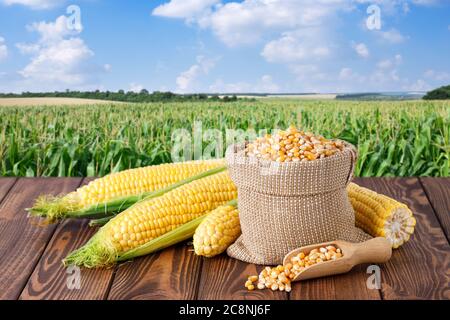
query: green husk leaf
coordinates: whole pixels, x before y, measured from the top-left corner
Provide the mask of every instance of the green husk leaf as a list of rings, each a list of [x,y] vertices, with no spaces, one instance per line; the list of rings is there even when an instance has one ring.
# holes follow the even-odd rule
[[[102,226],[109,222],[114,216],[110,216],[106,217],[97,219],[94,219],[89,222],[89,226],[92,227]]]

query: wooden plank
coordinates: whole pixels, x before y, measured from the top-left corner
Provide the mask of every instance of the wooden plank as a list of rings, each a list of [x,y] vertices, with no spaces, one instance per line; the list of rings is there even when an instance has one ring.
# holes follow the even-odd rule
[[[290,295],[291,300],[346,300],[380,300],[381,298],[379,290],[372,289],[368,289],[366,283],[369,275],[366,272],[368,264],[367,264],[354,267],[350,272],[345,274],[293,283],[291,294]]]
[[[288,299],[288,295],[284,292],[268,290],[260,290],[248,291],[244,286],[249,275],[258,275],[264,266],[257,266],[253,264],[249,264],[235,259],[230,258],[225,254],[212,258],[203,258],[203,265],[201,275],[198,295],[198,299],[203,299],[208,300],[212,299],[217,300],[259,300],[263,299],[284,300]]]
[[[446,235],[448,241],[450,241],[450,178],[436,178],[424,177],[419,179],[433,208]]]
[[[34,201],[39,195],[44,193],[54,194],[65,193],[74,190],[81,182],[81,178],[42,178],[32,179],[22,178],[17,181],[0,206],[0,234],[2,238],[0,246],[0,299],[17,299],[40,258],[57,225],[50,225],[44,226],[38,225],[37,219],[28,219],[25,208],[31,207]]]
[[[0,178],[0,204],[6,196],[7,194],[15,183],[17,179],[18,178]]]
[[[414,213],[417,223],[415,231],[409,242],[394,251],[391,260],[384,267],[382,273],[382,299],[450,299],[450,246],[427,198],[417,178],[378,178],[358,180],[359,184],[392,197],[407,204]]]
[[[84,245],[95,233],[98,229],[89,227],[87,220],[73,220],[67,220],[59,224],[38,264],[21,294],[20,299],[28,300],[41,299],[47,300],[60,299],[66,300],[79,299],[93,300],[94,299],[104,299],[109,289],[109,285],[113,275],[113,269],[87,269],[71,268],[65,269],[60,261],[72,251]],[[79,275],[80,281],[78,286],[73,284],[77,284],[74,277]],[[89,178],[83,180],[82,185],[86,184],[93,179]]]
[[[197,295],[198,283],[201,271],[201,259],[194,254],[185,243],[168,248],[160,252],[136,259],[131,262],[121,264],[117,269],[108,299],[116,300],[123,299],[149,299],[153,300],[166,299],[196,299]]]

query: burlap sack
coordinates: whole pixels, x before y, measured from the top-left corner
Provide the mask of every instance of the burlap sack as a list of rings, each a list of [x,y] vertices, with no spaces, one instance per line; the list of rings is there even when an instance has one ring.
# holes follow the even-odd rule
[[[345,150],[331,157],[308,162],[277,163],[272,161],[256,160],[245,156],[243,145],[235,145],[227,149],[226,158],[230,175],[238,189],[238,203],[242,234],[234,244],[227,249],[228,256],[250,263],[270,265],[281,264],[284,256],[290,251],[299,247],[338,239],[356,242],[367,240],[371,237],[355,226],[355,216],[345,188],[352,178],[356,157],[355,147],[345,143]]]

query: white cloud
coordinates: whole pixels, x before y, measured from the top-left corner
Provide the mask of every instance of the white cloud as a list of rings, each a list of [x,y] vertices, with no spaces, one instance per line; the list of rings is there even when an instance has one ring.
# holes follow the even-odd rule
[[[103,73],[111,68],[109,65],[97,66],[90,61],[94,53],[79,36],[80,31],[72,30],[68,30],[67,25],[67,17],[61,15],[53,22],[44,22],[34,23],[26,28],[31,32],[35,32],[39,34],[39,39],[33,43],[21,43],[16,45],[22,54],[31,55],[31,62],[17,73],[22,77],[22,81],[18,85],[27,90],[61,90],[69,88],[84,88],[92,82],[98,74]]]
[[[339,77],[340,80],[346,80],[353,79],[355,76],[356,75],[351,68],[345,67],[340,70]]]
[[[213,84],[209,86],[209,91],[213,93],[280,93],[281,87],[277,84],[276,84],[270,75],[264,75],[254,83],[242,82],[229,83],[225,83],[220,79],[216,80]]]
[[[46,9],[54,7],[64,2],[64,0],[2,0],[2,2],[6,5],[14,5],[16,4],[25,6],[29,7],[33,9]]]
[[[191,19],[196,16],[200,14],[204,14],[211,6],[219,2],[221,0],[172,0],[169,2],[161,5],[155,8],[152,13],[153,15],[158,16],[173,18],[178,18]]]
[[[297,64],[295,65],[290,65],[289,68],[291,72],[295,75],[297,80],[303,82],[308,81],[312,82],[317,81],[321,81],[325,80],[328,76],[328,75],[320,70],[316,65],[310,64]]]
[[[8,49],[5,43],[5,39],[2,37],[0,37],[0,62],[5,59],[7,58],[8,54]]]
[[[176,78],[177,90],[177,91],[181,92],[185,92],[191,88],[193,86],[194,82],[200,74],[200,66],[196,64],[194,65],[193,65],[187,70],[183,72]]]
[[[210,28],[219,39],[230,47],[242,44],[254,43],[260,40],[269,33],[276,34],[287,30],[320,25],[331,16],[340,8],[349,6],[344,0],[320,0],[316,1],[306,0],[289,1],[283,0],[245,0],[241,2],[234,1],[223,4],[212,0],[173,0],[154,9],[153,14],[167,17],[180,18],[184,19],[188,22],[196,22],[201,28]]]
[[[449,80],[450,78],[450,74],[446,72],[442,71],[437,71],[432,69],[428,69],[424,74],[424,77],[432,80],[441,81]]]
[[[300,31],[284,33],[281,38],[268,42],[264,47],[261,54],[267,61],[279,63],[290,63],[305,60],[320,60],[330,55],[331,51],[327,44],[322,43],[322,39],[319,35],[321,30],[314,28],[308,28],[299,32]]]
[[[271,76],[269,75],[263,75],[261,78],[261,79],[257,85],[256,90],[257,92],[274,93],[279,92],[280,90],[280,86],[274,82]]]
[[[367,47],[364,43],[354,43],[352,46],[355,51],[360,57],[367,58],[370,54],[370,53]]]
[[[179,74],[180,75],[176,78],[177,92],[183,93],[192,92],[196,90],[198,84],[197,82],[199,78],[203,75],[207,75],[211,69],[216,65],[217,59],[209,59],[202,56],[197,56],[197,63],[193,65],[188,69]]]
[[[35,32],[39,33],[40,37],[40,42],[44,43],[56,42],[61,40],[69,36],[75,36],[79,34],[83,30],[70,30],[68,27],[68,18],[65,16],[60,16],[53,22],[48,23],[44,21],[32,23],[32,24],[27,26],[27,30],[31,32]]]
[[[388,59],[382,60],[377,63],[377,67],[380,69],[387,69],[394,68],[401,64],[403,60],[402,56],[400,54],[396,54],[393,58],[394,59]]]
[[[381,69],[388,69],[392,67],[393,65],[392,61],[388,59],[384,60],[383,60],[379,62],[378,61],[377,67]]]
[[[140,84],[136,83],[131,83],[129,86],[129,91],[131,91],[137,93],[138,93],[144,89],[144,86]]]
[[[253,91],[252,89],[252,85],[246,82],[225,83],[222,79],[217,79],[213,84],[209,86],[209,92],[214,93],[249,93]]]
[[[383,40],[390,43],[395,44],[401,43],[408,39],[397,30],[395,29],[391,29],[387,31],[379,31],[378,33]]]
[[[404,14],[408,14],[410,11],[410,7],[408,3],[406,1],[404,4],[403,2],[402,9],[402,10]]]
[[[414,82],[414,83],[403,86],[403,89],[409,91],[416,91],[423,92],[431,90],[432,88],[429,84],[422,79],[419,79]]]
[[[437,4],[440,1],[438,0],[412,0],[413,3],[417,5],[425,5],[425,6]]]
[[[410,5],[421,6],[428,6],[436,4],[440,2],[443,2],[447,0],[354,0],[355,3],[364,4],[368,5],[375,4],[381,7],[382,14],[385,15],[395,16],[398,12],[400,10],[405,14],[409,13],[411,9],[410,10]]]
[[[403,62],[403,58],[400,54],[396,54],[394,58],[395,60],[395,62],[397,65],[402,63]]]

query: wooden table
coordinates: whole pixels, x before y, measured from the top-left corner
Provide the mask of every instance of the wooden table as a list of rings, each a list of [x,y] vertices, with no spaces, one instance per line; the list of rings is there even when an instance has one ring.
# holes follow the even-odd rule
[[[55,225],[38,226],[36,220],[28,219],[24,209],[31,206],[35,198],[42,193],[58,194],[71,191],[91,180],[79,178],[0,178],[0,299],[375,299],[450,299],[450,178],[376,178],[356,179],[357,183],[391,196],[408,204],[415,214],[417,221],[415,234],[407,244],[395,251],[389,263],[381,266],[382,290],[367,289],[366,282],[369,275],[366,271],[367,265],[357,267],[348,274],[302,282],[294,285],[291,294],[261,290],[249,292],[243,286],[247,275],[256,274],[262,267],[244,263],[230,258],[225,255],[210,259],[195,256],[190,246],[185,243],[110,269],[91,270],[81,269],[81,284],[79,289],[69,289],[66,282],[70,276],[61,264],[61,260],[71,251],[81,246],[94,234],[95,230],[88,227],[87,221],[65,221]]]

